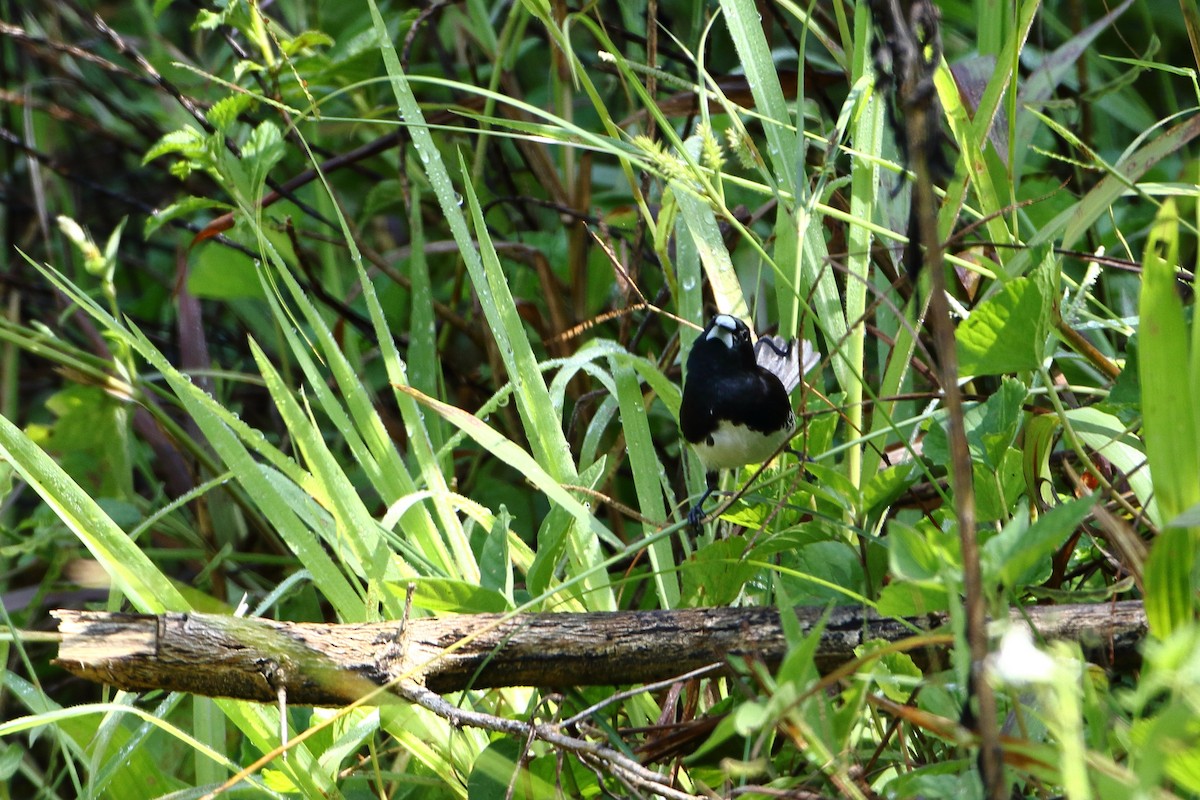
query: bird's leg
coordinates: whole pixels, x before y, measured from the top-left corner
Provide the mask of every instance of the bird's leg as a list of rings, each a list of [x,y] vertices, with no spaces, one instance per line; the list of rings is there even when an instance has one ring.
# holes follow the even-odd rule
[[[692,508],[689,512],[687,517],[689,525],[695,532],[701,531],[701,521],[704,515],[702,507],[704,503],[713,492],[717,489],[719,473],[716,471],[708,471],[706,475],[707,486],[706,490],[699,500]]]

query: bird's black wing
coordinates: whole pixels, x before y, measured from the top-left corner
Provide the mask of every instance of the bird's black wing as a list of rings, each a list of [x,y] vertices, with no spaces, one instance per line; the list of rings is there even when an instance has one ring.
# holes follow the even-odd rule
[[[715,430],[720,419],[767,434],[790,428],[793,418],[789,396],[779,379],[767,370],[760,368],[752,371],[716,376],[712,380],[688,386],[685,391],[693,396],[681,405],[680,426],[686,440],[693,443],[701,441]]]

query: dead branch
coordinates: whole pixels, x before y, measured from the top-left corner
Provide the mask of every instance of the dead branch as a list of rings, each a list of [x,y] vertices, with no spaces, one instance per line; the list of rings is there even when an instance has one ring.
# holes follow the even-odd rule
[[[274,703],[282,691],[291,705],[339,706],[386,686],[404,698],[416,690],[445,693],[467,689],[524,685],[548,687],[633,684],[661,680],[736,656],[775,667],[788,649],[777,610],[769,608],[707,608],[697,609],[574,614],[462,615],[370,624],[293,623],[205,614],[148,615],[55,610],[62,638],[57,663],[75,675],[130,691],[159,689]],[[1041,637],[1079,641],[1095,661],[1122,668],[1136,662],[1136,647],[1148,629],[1144,609],[1138,600],[1117,603],[1035,607],[1011,611],[1014,622],[1027,615]],[[947,622],[944,613],[903,620],[881,618],[856,607],[831,610],[816,653],[817,666],[826,672],[855,658],[854,648],[873,640],[899,642],[920,663],[951,639],[938,631]],[[813,632],[824,614],[823,609],[799,608],[794,611],[802,631]]]

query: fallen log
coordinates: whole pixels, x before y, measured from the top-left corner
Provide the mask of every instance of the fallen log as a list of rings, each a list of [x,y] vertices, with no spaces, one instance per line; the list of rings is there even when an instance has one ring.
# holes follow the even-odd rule
[[[461,615],[369,624],[296,623],[198,613],[153,615],[56,610],[61,638],[57,663],[75,675],[132,692],[158,689],[273,703],[283,694],[291,705],[337,706],[352,702],[385,685],[399,691],[406,685],[439,693],[504,686],[624,685],[662,680],[736,656],[776,666],[788,650],[778,611],[772,608],[705,608],[695,609],[568,614]],[[1102,665],[1120,668],[1137,662],[1137,646],[1147,631],[1145,612],[1139,600],[1112,603],[1031,607],[1010,612],[1014,623],[1028,617],[1040,637],[1078,641]],[[857,606],[831,609],[816,654],[817,667],[827,672],[855,658],[854,648],[873,639],[899,643],[921,664],[929,651],[950,644],[944,613],[909,619],[882,618]],[[826,610],[799,607],[794,611],[802,631],[813,631]]]

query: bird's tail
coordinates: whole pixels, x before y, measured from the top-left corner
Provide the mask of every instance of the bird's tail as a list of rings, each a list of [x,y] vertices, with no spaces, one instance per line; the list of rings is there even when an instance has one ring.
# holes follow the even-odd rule
[[[807,341],[786,340],[779,336],[761,336],[755,344],[755,359],[758,364],[775,374],[780,380],[789,394],[799,385],[801,377],[815,367],[820,360],[820,356],[811,342]]]

